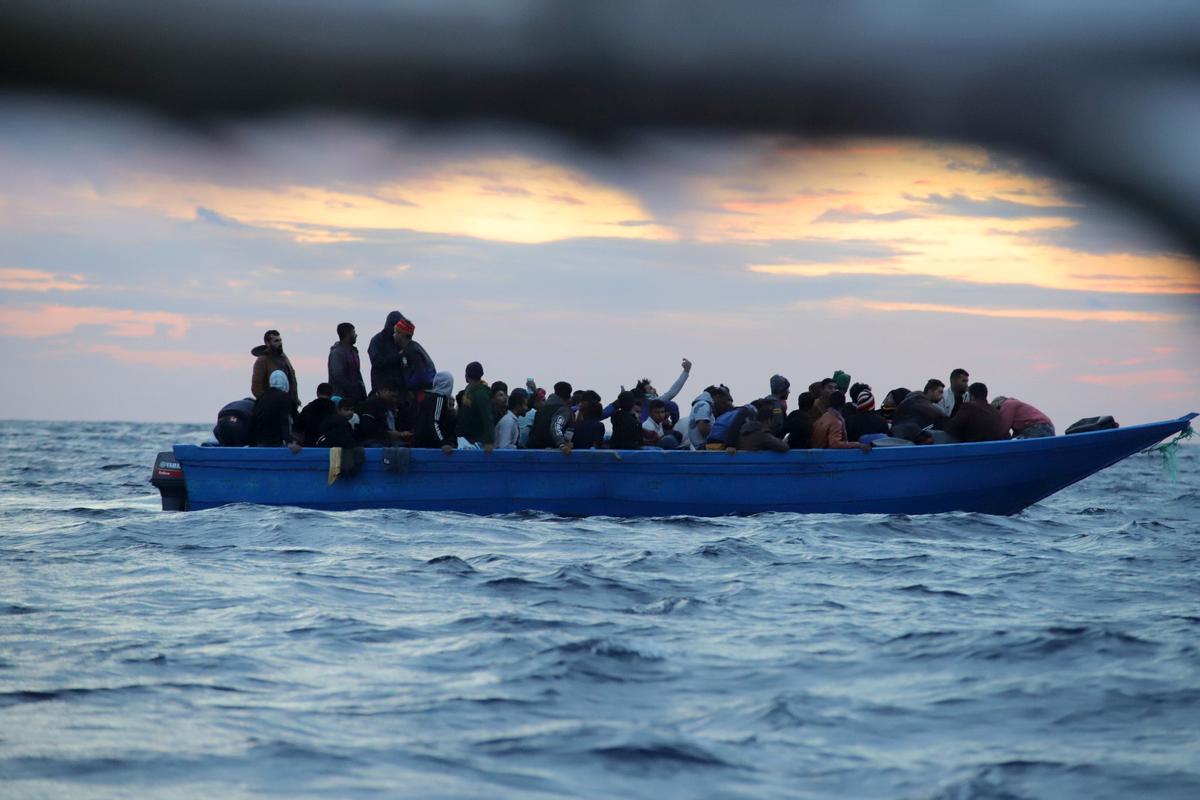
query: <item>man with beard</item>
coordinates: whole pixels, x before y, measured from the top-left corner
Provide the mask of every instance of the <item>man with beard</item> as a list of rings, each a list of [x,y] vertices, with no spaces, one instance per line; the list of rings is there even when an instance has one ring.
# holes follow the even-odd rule
[[[293,415],[295,415],[300,407],[299,395],[294,368],[284,352],[280,333],[273,329],[265,332],[263,338],[264,344],[257,346],[250,351],[256,358],[252,373],[251,393],[257,401],[268,391],[271,373],[282,370],[288,381]]]
[[[356,347],[357,335],[354,324],[343,322],[337,326],[338,342],[331,346],[328,358],[328,382],[332,388],[332,394],[359,402],[365,401],[367,394],[361,371],[360,355]]]

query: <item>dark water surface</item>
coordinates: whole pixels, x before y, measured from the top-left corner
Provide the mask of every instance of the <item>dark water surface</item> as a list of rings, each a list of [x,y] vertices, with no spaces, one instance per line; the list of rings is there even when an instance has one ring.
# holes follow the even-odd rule
[[[0,423],[0,797],[528,797],[1197,798],[1200,789],[1200,447],[1180,451],[1180,483],[1171,483],[1155,456],[1137,456],[1011,519],[964,514],[909,518],[772,515],[738,519],[574,520],[535,515],[488,518],[402,511],[338,513],[242,506],[185,514],[163,514],[147,481],[154,452],[174,441],[202,441],[201,426]]]

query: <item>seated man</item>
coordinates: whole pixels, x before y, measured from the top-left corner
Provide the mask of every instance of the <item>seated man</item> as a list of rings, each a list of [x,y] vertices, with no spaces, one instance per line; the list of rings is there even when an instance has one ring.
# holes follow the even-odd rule
[[[784,424],[784,432],[790,449],[808,449],[810,445],[813,423],[809,415],[813,406],[814,400],[812,393],[806,391],[796,397],[797,409],[788,414]]]
[[[509,410],[509,400],[508,387],[506,383],[502,381],[494,381],[490,386],[493,417],[496,424],[505,417]]]
[[[605,443],[605,428],[603,422],[604,407],[601,401],[590,393],[581,401],[578,410],[571,442],[573,449],[583,449],[602,448]]]
[[[845,394],[836,390],[828,399],[829,409],[814,423],[811,443],[812,449],[859,449],[865,452],[870,452],[872,447],[868,444],[862,444],[846,440],[845,424],[840,410],[845,404]]]
[[[354,420],[356,416],[356,402],[351,398],[341,398],[334,413],[322,420],[315,445],[319,447],[331,448],[335,447],[346,448],[354,448],[357,444],[357,438],[354,428]]]
[[[220,445],[230,447],[240,447],[252,444],[252,422],[255,403],[254,398],[245,398],[230,403],[223,407],[218,414],[218,421],[213,430],[213,436]]]
[[[408,430],[400,430],[398,424],[397,390],[389,386],[384,386],[367,399],[360,409],[360,422],[357,433],[362,445],[373,447],[389,447],[404,446],[410,443],[413,433]]]
[[[327,383],[321,383],[317,385],[316,398],[305,406],[300,413],[295,425],[296,433],[304,446],[314,446],[321,433],[321,427],[326,418],[335,414],[337,407],[332,399],[333,393],[331,385]]]
[[[941,425],[946,419],[945,411],[938,405],[944,395],[944,384],[939,380],[930,378],[922,392],[912,392],[896,407],[892,425],[892,436],[908,440],[918,444],[932,440],[930,436],[923,432],[927,427]]]
[[[484,369],[480,362],[475,361],[468,364],[465,369],[466,387],[463,393],[457,419],[457,431],[459,439],[459,447],[467,449],[480,448],[489,453],[493,451],[495,446],[495,420],[493,414],[491,388],[483,381]]]
[[[1050,437],[1055,436],[1055,428],[1049,417],[1033,406],[1015,398],[1000,396],[992,401],[992,406],[999,411],[1002,426],[1006,432],[1011,429],[1014,438],[1020,439]]]
[[[773,434],[772,429],[781,413],[778,403],[779,399],[778,394],[757,401],[753,404],[757,411],[756,418],[747,421],[741,428],[737,441],[737,449],[750,452],[761,451],[788,452],[789,445]]]
[[[681,363],[682,371],[676,380],[666,392],[659,394],[649,379],[643,378],[636,383],[633,391],[641,406],[640,421],[643,422],[648,418],[649,412],[647,403],[655,399],[662,400],[670,415],[672,407],[674,407],[674,420],[678,422],[678,408],[672,401],[682,389],[689,377],[692,364],[688,359],[683,358]]]
[[[875,410],[875,400],[869,388],[862,388],[857,396],[854,413],[849,415],[843,414],[845,421],[847,439],[852,442],[858,442],[863,436],[875,434],[887,435],[889,431],[889,424],[880,413]]]
[[[666,430],[665,425],[668,413],[667,404],[662,400],[657,398],[649,401],[649,414],[642,424],[644,443],[649,446],[672,450],[680,448],[681,440],[677,432]]]
[[[732,408],[732,399],[728,391],[722,386],[710,386],[693,400],[688,423],[688,443],[692,450],[705,450],[708,438],[711,434],[712,425],[716,418]]]
[[[964,404],[970,402],[969,391],[969,374],[966,369],[956,368],[950,373],[950,382],[939,404],[948,418],[953,418]]]
[[[558,449],[565,454],[569,454],[573,446],[568,434],[572,421],[572,410],[569,402],[573,392],[571,384],[564,381],[555,383],[552,394],[548,396],[543,406],[538,412],[530,432],[528,443],[529,449]]]
[[[431,389],[425,392],[418,409],[413,441],[413,446],[420,448],[441,448],[445,453],[457,448],[456,417],[453,398],[453,377],[451,373],[443,371],[435,373]]]
[[[637,404],[636,397],[633,392],[627,390],[620,393],[618,399],[614,404],[614,410],[611,417],[612,433],[609,442],[609,448],[616,450],[634,450],[643,448],[643,437],[637,416]]]
[[[813,396],[814,400],[813,405],[809,413],[810,420],[814,422],[822,416],[829,408],[829,398],[838,388],[837,382],[832,378],[827,378],[809,385],[809,391]]]
[[[1009,438],[1007,429],[1003,425],[1000,413],[988,403],[988,387],[979,381],[968,386],[969,401],[959,406],[957,413],[945,423],[944,431],[961,442],[977,442],[1003,440]]]
[[[255,402],[251,427],[253,445],[260,447],[276,447],[292,445],[291,418],[293,407],[288,378],[283,370],[275,370],[269,374],[267,389],[263,391]]]
[[[505,414],[496,425],[496,449],[517,449],[520,435],[519,419],[527,412],[528,404],[528,394],[524,389],[516,388],[507,397],[507,408]],[[495,397],[495,384],[493,384],[493,400]]]
[[[742,407],[731,409],[719,415],[713,423],[706,447],[710,451],[723,451],[733,454],[737,452],[737,446],[742,428],[748,422],[757,418],[758,410],[754,405],[748,404]]]

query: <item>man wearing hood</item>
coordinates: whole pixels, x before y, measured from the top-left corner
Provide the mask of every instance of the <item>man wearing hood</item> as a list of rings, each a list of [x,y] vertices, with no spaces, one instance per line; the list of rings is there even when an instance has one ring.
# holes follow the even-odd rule
[[[566,435],[570,426],[571,414],[570,400],[573,390],[571,384],[564,382],[559,382],[554,385],[554,393],[548,396],[544,406],[538,413],[535,419],[529,436],[528,445],[530,449],[549,449],[556,448],[565,453],[570,453],[572,446]]]
[[[263,338],[264,344],[253,348],[250,353],[256,357],[252,373],[251,394],[258,401],[267,391],[271,374],[277,370],[283,372],[288,382],[293,414],[297,412],[301,406],[294,368],[284,352],[280,333],[273,329],[265,332]]]
[[[361,371],[360,356],[356,346],[357,336],[355,325],[344,321],[337,326],[338,342],[331,346],[328,358],[328,382],[332,388],[332,394],[344,398],[349,398],[357,402],[365,401],[367,394]]]
[[[416,430],[413,446],[420,448],[440,448],[448,454],[457,447],[456,424],[456,416],[453,406],[453,377],[451,373],[442,371],[435,374],[431,390],[425,393],[418,410]]]
[[[268,387],[255,402],[252,418],[252,441],[255,447],[277,447],[294,444],[291,429],[291,415],[292,411],[289,380],[283,370],[276,370],[270,373],[268,380]]]
[[[403,371],[403,352],[395,341],[395,325],[406,317],[399,311],[395,310],[387,315],[383,330],[373,336],[368,346],[368,354],[371,364],[371,390],[372,394],[385,387],[399,390],[405,386]]]

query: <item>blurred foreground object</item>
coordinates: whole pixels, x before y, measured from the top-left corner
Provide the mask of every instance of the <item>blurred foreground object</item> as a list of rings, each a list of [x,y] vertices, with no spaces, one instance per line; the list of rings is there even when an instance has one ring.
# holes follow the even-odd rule
[[[221,117],[323,109],[437,122],[507,121],[544,126],[596,144],[610,145],[647,128],[815,136],[872,135],[968,141],[1030,154],[1147,212],[1200,254],[1200,47],[1200,4],[1192,0],[1149,0],[1138,4],[1105,0],[937,2],[754,0],[737,4],[699,0],[530,0],[496,3],[462,0],[419,2],[280,0],[55,3],[9,0],[0,21],[0,87],[98,97],[145,107],[197,125]]]

